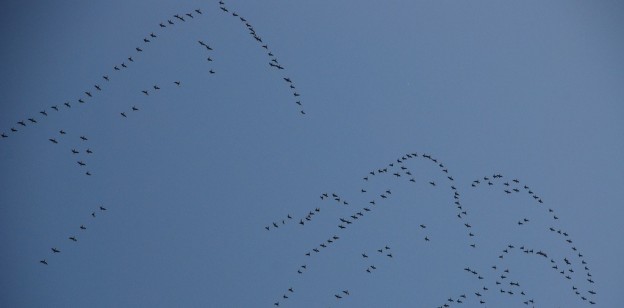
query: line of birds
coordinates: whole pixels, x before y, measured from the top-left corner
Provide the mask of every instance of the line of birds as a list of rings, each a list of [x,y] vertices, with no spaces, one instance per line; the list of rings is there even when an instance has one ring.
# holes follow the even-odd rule
[[[91,214],[92,218],[96,218],[96,213],[97,211],[102,212],[109,210],[105,207],[100,205],[98,209],[98,210],[92,212]],[[51,247],[52,254],[56,254],[61,253],[61,250],[56,247]],[[77,236],[73,235],[69,236],[68,239],[73,242],[78,242],[78,240]],[[44,265],[48,265],[48,261],[44,258],[38,262]],[[87,229],[85,225],[86,224],[81,224],[79,228],[82,232],[83,231]]]
[[[75,102],[67,101],[61,105],[53,105],[40,111],[39,112],[39,117],[32,116],[25,120],[20,120],[15,123],[25,128],[29,124],[35,124],[40,123],[37,121],[47,118],[50,114],[50,110],[58,112],[64,109],[69,109],[75,106]],[[150,32],[150,34],[145,36],[142,41],[143,45],[135,47],[133,54],[119,64],[113,65],[113,71],[120,71],[129,67],[130,63],[134,63],[137,55],[140,55],[145,49],[145,47],[158,37],[154,32]],[[84,96],[78,98],[77,101],[78,105],[87,103],[87,99],[92,99],[99,92],[106,88],[100,84],[96,83],[92,87],[94,88],[83,91]],[[193,18],[197,15],[201,15],[204,13],[199,9],[195,9],[194,11],[183,14],[175,14],[172,19],[176,19],[182,22],[186,21],[184,17]],[[165,22],[161,22],[159,25],[160,28],[164,28],[169,27],[175,24],[170,18]],[[105,82],[109,82],[112,79],[110,74],[105,74],[101,76]],[[3,132],[0,135],[0,139],[8,138],[10,134]],[[10,133],[16,133],[20,130],[14,127],[10,127]],[[215,72],[211,70],[213,74]]]
[[[277,58],[267,45],[257,33],[253,26],[249,23],[247,19],[241,16],[235,12],[231,12],[231,16],[238,19],[242,23],[244,23],[250,34],[259,45],[267,51],[267,55],[270,59],[269,66],[278,70],[284,70],[283,64],[280,64]],[[303,105],[300,98],[301,94],[297,90],[292,79],[288,76],[284,76],[283,79],[286,84],[291,92],[295,100],[295,104],[299,107],[300,114],[304,115],[306,114],[303,108]],[[223,13],[230,14],[230,10],[226,7],[224,1],[219,1],[219,7]]]
[[[207,44],[201,40],[198,40],[198,43],[202,46],[209,52],[213,51],[213,48],[211,47]],[[215,69],[210,68],[209,70],[209,74],[213,74],[217,73],[213,70]],[[213,60],[211,56],[208,56],[207,59],[208,62],[213,62]]]

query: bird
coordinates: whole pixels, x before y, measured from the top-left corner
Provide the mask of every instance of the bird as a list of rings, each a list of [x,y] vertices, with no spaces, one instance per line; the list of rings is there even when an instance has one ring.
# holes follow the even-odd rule
[[[209,72],[211,74],[215,74],[215,71],[211,69]]]
[[[28,118],[29,121],[33,123],[37,123],[37,121],[36,120],[32,118]]]
[[[133,106],[132,109],[134,111],[138,111],[139,109],[135,106]]]
[[[1,136],[3,138],[7,138],[8,136],[4,133],[2,133]]]
[[[58,141],[56,139],[52,138],[51,138],[48,140],[55,144],[58,144]]]
[[[155,85],[153,87],[155,90],[159,90],[161,88],[159,87],[156,85]]]
[[[53,247],[53,248],[50,249],[54,252],[52,253],[60,253],[60,249],[59,251],[58,249]]]
[[[56,111],[59,111],[58,108],[59,107],[55,105],[50,107]]]
[[[140,48],[138,47],[134,48],[136,49],[136,51],[140,52],[144,51]]]
[[[85,230],[86,230],[86,228],[83,224],[82,226],[81,224],[80,229]]]
[[[49,116],[48,115],[45,110],[43,111],[38,112],[45,116]]]
[[[48,265],[47,261],[44,259],[42,260],[39,261],[39,262],[45,265]]]
[[[82,141],[87,141],[88,139],[84,136],[80,136],[80,139],[84,140]]]
[[[80,166],[84,166],[87,164],[82,161],[77,161],[77,162]]]
[[[71,150],[73,154],[77,154],[80,152],[74,149],[73,149]]]
[[[74,236],[70,236],[72,237],[69,237],[69,239],[75,242],[77,242],[77,240]]]
[[[125,118],[127,117],[125,113],[123,112],[120,113],[121,115],[122,116]]]
[[[146,94],[144,95],[149,95],[147,90],[142,90],[142,93]]]
[[[86,150],[86,153],[91,154],[93,153],[88,147]]]
[[[103,79],[105,79],[107,81],[109,81],[110,80],[108,76],[104,75],[103,77],[102,75]]]
[[[180,86],[180,81],[174,81],[174,83],[178,86]]]

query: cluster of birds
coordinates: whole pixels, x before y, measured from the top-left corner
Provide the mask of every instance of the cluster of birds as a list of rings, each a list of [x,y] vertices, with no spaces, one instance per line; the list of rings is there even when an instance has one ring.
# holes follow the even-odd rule
[[[96,218],[96,213],[97,211],[101,212],[108,211],[106,210],[108,209],[103,206],[99,206],[99,209],[91,213],[92,218]],[[76,235],[72,235],[67,238],[72,242],[78,242],[78,238]],[[56,254],[61,253],[60,249],[56,247],[51,247],[52,254]],[[38,262],[44,265],[48,265],[48,262],[45,258],[41,260]],[[81,224],[79,228],[82,232],[88,228],[84,225],[86,224]]]
[[[551,268],[560,274],[561,278],[573,283],[576,281],[577,285],[572,285],[571,289],[578,298],[592,305],[596,303],[593,297],[596,293],[592,286],[594,282],[587,262],[584,258],[584,254],[576,247],[568,232],[564,231],[560,227],[550,226],[547,229],[550,233],[561,238],[563,244],[568,246],[570,250],[568,255],[565,255],[559,258],[566,264],[559,264],[552,254],[544,250],[530,249],[524,245],[519,246],[519,251],[526,255],[535,255],[540,257],[544,260],[549,260]],[[516,179],[502,182],[503,175],[495,174],[490,178],[486,176],[482,179],[487,182],[488,186],[493,188],[502,185],[502,191],[507,195],[518,193],[523,191],[539,206],[543,205],[544,201],[527,185],[520,184],[520,180]],[[506,255],[513,252],[516,245],[509,243],[501,252],[498,256],[498,261],[503,262]],[[548,208],[545,214],[551,216],[553,223],[558,223],[560,219],[552,208]],[[518,225],[523,226],[531,220],[525,217],[518,220]],[[476,188],[481,184],[479,179],[472,181],[471,186]],[[578,283],[583,283],[585,290],[579,290]],[[575,275],[584,271],[582,278]],[[492,268],[495,269],[501,265],[493,265]],[[523,302],[528,305],[533,302]],[[579,282],[578,279],[585,279]],[[496,281],[497,286],[500,281]]]
[[[373,181],[374,177],[378,177],[382,175],[392,175],[397,179],[404,179],[411,183],[420,183],[415,178],[410,170],[407,166],[407,162],[411,159],[421,158],[433,163],[444,175],[447,180],[452,184],[454,180],[444,165],[435,158],[428,154],[408,153],[390,163],[385,167],[370,171],[363,179],[363,185]],[[368,204],[362,206],[347,217],[338,217],[338,230],[345,233],[349,226],[358,221],[368,213],[373,212],[374,208],[382,204],[392,196],[392,189],[386,189],[372,196]],[[325,193],[320,194],[321,201],[334,201],[334,204],[340,206],[349,206],[349,202],[345,202],[345,198],[336,193]],[[340,237],[335,235],[329,236],[327,240],[311,250],[306,252],[305,256],[309,257],[326,249]],[[459,209],[458,217],[463,218],[467,213],[459,201],[460,195],[455,186],[449,185],[452,192],[452,204]],[[389,251],[390,247],[387,245],[376,251],[383,255],[387,258],[394,258],[393,253]],[[430,242],[430,236],[427,232],[427,224],[420,224],[419,228],[424,231],[423,242]],[[361,194],[373,195],[371,189],[365,186],[359,189]],[[369,274],[378,268],[373,264],[367,267],[364,271]],[[423,183],[432,187],[436,187],[436,182],[431,181]],[[310,211],[306,218],[309,222],[314,212]],[[369,255],[365,252],[361,254],[363,259],[369,259]],[[301,220],[299,226],[305,226],[305,222]],[[466,223],[464,227],[471,228],[470,224]],[[470,231],[469,237],[475,236]],[[477,247],[473,243],[471,247]],[[279,306],[279,301],[275,302]]]
[[[271,49],[270,51],[268,44],[263,41],[254,28],[247,19],[241,16],[235,12],[231,12],[225,5],[224,1],[219,1],[219,5],[222,12],[226,14],[231,14],[234,18],[238,18],[239,21],[245,25],[249,32],[249,33],[260,46],[265,49],[267,55],[270,59],[269,64],[270,67],[279,70],[284,70],[283,65],[279,63],[279,61]],[[292,79],[287,76],[281,77],[291,91],[292,94],[295,100],[295,104],[299,107],[300,114],[304,115],[306,114],[303,108],[303,105],[300,98],[301,94],[297,92],[297,90]]]
[[[91,155],[94,153],[88,145],[83,151],[75,149],[78,148],[82,148],[86,147],[81,145],[90,140],[87,137],[83,135],[79,137],[80,141],[80,146],[76,146],[75,142],[73,146],[69,146],[68,153],[71,149],[71,155],[78,156],[77,161],[78,166],[82,168],[87,167],[87,163],[85,161],[86,157]],[[67,132],[63,130],[58,130],[58,136],[49,138],[49,141],[53,144],[60,144],[63,142],[72,142],[67,139]],[[85,175],[90,176],[93,174],[88,170],[86,170]],[[83,157],[82,153],[86,154]],[[75,138],[74,141],[79,138]]]
[[[527,256],[535,256],[541,259],[550,260],[551,267],[559,273],[564,281],[575,281],[575,273],[585,271],[585,280],[590,284],[594,283],[586,261],[570,239],[568,233],[554,227],[549,227],[550,232],[561,236],[575,255],[562,256],[563,263],[557,262],[558,259],[545,249],[535,249],[525,245],[518,245],[510,243],[505,247],[494,261],[492,268],[493,272],[480,272],[469,267],[463,268],[467,272],[472,274],[480,285],[478,289],[449,298],[437,307],[448,307],[473,301],[480,305],[487,305],[487,297],[496,294],[509,296],[511,301],[514,296],[518,296],[521,303],[528,306],[534,306],[536,302],[535,298],[530,297],[527,290],[523,289],[519,279],[514,279],[510,269],[513,264],[507,264],[505,256],[514,252]],[[437,189],[442,184],[435,181],[418,181],[407,164],[408,160],[418,158],[424,159],[434,164],[444,176],[451,193],[451,198],[449,202],[456,210],[456,216],[467,231],[467,237],[470,247],[477,248],[475,241],[476,236],[473,232],[471,223],[466,221],[468,214],[467,210],[461,202],[461,196],[453,178],[444,164],[428,154],[409,153],[402,156],[384,167],[370,171],[363,179],[365,184],[382,175],[390,176],[396,179],[403,179],[411,183],[421,183]],[[366,185],[360,189],[360,194],[373,196],[367,203],[348,217],[338,217],[338,232],[345,232],[348,227],[358,221],[394,195],[392,189],[384,189],[375,194]],[[503,187],[502,191],[506,196],[525,191],[537,205],[541,205],[545,202],[527,185],[522,184],[517,178],[507,182],[501,174],[497,173],[473,181],[470,186],[476,188],[483,183],[487,183],[487,187]],[[580,285],[571,285],[572,290],[580,299],[590,304],[596,303],[592,296],[596,295],[596,291],[589,286],[583,290]],[[322,249],[326,249],[340,236],[334,235],[328,239],[327,243],[323,243],[304,254],[309,257],[316,253],[320,253]],[[333,200],[338,205],[344,206],[349,204],[343,202],[344,198],[335,193],[321,193],[320,200]],[[425,232],[423,239],[425,243],[431,241],[431,235],[427,231],[427,224],[421,223],[418,228]],[[389,246],[376,250],[380,254],[390,259],[394,257]],[[528,217],[524,216],[517,220],[517,225],[523,228],[533,220]],[[374,264],[370,264],[363,270],[368,274],[373,273],[378,267]],[[554,222],[558,222],[559,218],[552,209],[548,209],[548,213]],[[360,254],[363,260],[369,260],[370,254],[364,252]],[[308,215],[308,222],[313,215],[312,210]],[[574,268],[575,263],[583,268]],[[306,224],[302,220],[301,227]],[[278,300],[275,304],[280,305]]]
[[[391,251],[390,253],[390,248],[387,244],[385,246],[376,250],[380,255],[385,255],[385,257],[390,258],[394,258],[394,257]],[[370,274],[374,271],[377,270],[377,266],[373,264],[370,265],[369,264],[365,270],[365,272],[366,272]],[[362,258],[366,260],[370,259],[369,255],[365,252],[361,254]]]

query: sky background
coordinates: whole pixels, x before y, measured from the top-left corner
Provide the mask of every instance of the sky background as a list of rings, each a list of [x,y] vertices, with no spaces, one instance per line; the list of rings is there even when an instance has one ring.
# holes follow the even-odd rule
[[[281,307],[437,307],[446,303],[454,307],[525,307],[525,300],[534,299],[535,307],[588,307],[571,289],[575,285],[599,307],[616,307],[623,301],[624,269],[620,260],[624,254],[621,193],[624,182],[624,86],[624,5],[617,1],[461,1],[226,1],[227,15],[216,1],[8,1],[2,3],[0,90],[3,95],[0,118],[0,164],[0,307],[272,307],[278,300]],[[247,19],[285,70],[269,67],[270,57],[232,11]],[[467,215],[458,220],[451,185],[456,187]],[[291,77],[306,114],[302,115],[285,77]],[[561,269],[574,269],[570,281],[551,267],[551,257]],[[520,252],[520,246],[549,252],[548,258]],[[172,16],[199,9],[204,13],[181,21]],[[350,205],[318,198],[323,193],[336,194]],[[335,235],[340,238],[316,253],[311,250]],[[539,205],[522,187],[527,184],[545,203]],[[589,284],[580,259],[587,261],[594,284]],[[391,174],[410,170],[414,183]],[[365,207],[372,208],[356,221],[349,216]],[[488,186],[483,179],[497,173],[504,175]],[[522,192],[506,195],[504,181]],[[354,222],[345,229],[338,229],[341,217]],[[467,296],[462,305],[447,301],[463,294]],[[569,233],[572,244],[548,227]],[[311,211],[316,212],[303,227],[298,222]],[[393,172],[372,176],[368,172],[385,168]],[[419,156],[397,163],[406,153]],[[500,278],[502,268],[509,269],[508,278]],[[211,46],[212,52],[197,43],[199,39]],[[515,291],[514,295],[499,293],[500,289]],[[335,299],[345,289],[350,295]],[[429,153],[438,163],[421,156]],[[477,275],[462,270],[469,266]]]

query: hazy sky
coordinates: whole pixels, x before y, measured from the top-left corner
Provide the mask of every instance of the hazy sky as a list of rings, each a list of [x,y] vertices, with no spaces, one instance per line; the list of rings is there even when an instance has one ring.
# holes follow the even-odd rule
[[[0,90],[3,95],[0,116],[0,174],[0,307],[276,307],[369,307],[528,307],[589,307],[617,307],[623,300],[624,277],[620,191],[624,184],[624,86],[624,5],[617,1],[227,1],[223,12],[216,1],[8,1],[3,2]],[[242,17],[254,28],[251,34]]]

